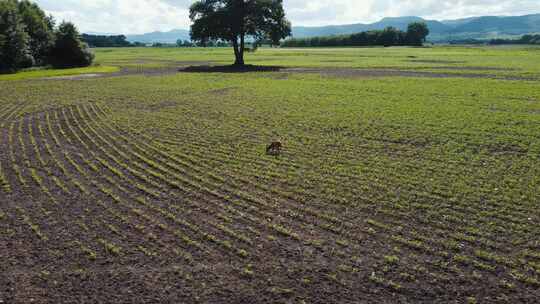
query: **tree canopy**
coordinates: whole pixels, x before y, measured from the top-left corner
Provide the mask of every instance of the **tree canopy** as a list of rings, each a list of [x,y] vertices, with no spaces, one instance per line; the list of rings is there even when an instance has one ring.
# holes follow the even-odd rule
[[[525,35],[518,39],[493,39],[488,43],[493,45],[508,44],[523,44],[540,45],[540,34],[531,35],[529,34],[530,35]]]
[[[0,71],[4,71],[11,72],[15,71],[20,67],[29,67],[35,62],[31,54],[28,45],[30,37],[26,32],[20,16],[18,13],[17,2],[15,1],[0,1]]]
[[[407,36],[408,42],[413,45],[421,46],[425,41],[430,32],[428,27],[426,23],[422,22],[414,22],[408,25]]]
[[[191,27],[191,39],[204,44],[209,41],[214,40],[228,41],[232,44],[235,55],[235,65],[243,65],[246,39],[251,39],[255,41],[264,40],[271,40],[274,44],[278,44],[280,40],[290,36],[291,32],[291,23],[286,19],[282,0],[198,0],[190,8],[190,18],[193,23]]]
[[[33,57],[37,64],[42,64],[46,62],[47,58],[47,53],[54,41],[54,20],[50,17],[46,15],[44,11],[40,9],[38,5],[27,0],[18,2],[18,9],[21,20],[25,27],[25,30],[29,37],[28,46]]]
[[[76,27],[73,23],[63,22],[58,28],[54,45],[51,51],[51,64],[56,67],[64,68],[69,67],[82,67],[90,65],[95,58],[88,48],[87,44],[80,40],[80,35]]]
[[[91,47],[128,47],[133,46],[127,39],[126,35],[98,35],[82,34],[82,40],[86,43]]]
[[[81,43],[79,34],[75,26],[64,23],[56,29],[54,19],[46,14],[37,4],[28,0],[0,0],[0,72],[14,72],[22,68],[30,67],[35,65],[40,66],[52,64],[63,67],[84,66],[91,64],[93,58],[85,44]],[[62,56],[58,54],[71,54],[68,56]],[[72,60],[76,57],[83,60]]]

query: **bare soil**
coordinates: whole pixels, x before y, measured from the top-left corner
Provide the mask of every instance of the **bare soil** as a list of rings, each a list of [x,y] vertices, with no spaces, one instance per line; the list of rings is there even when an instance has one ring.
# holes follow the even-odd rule
[[[386,68],[367,69],[361,68],[311,68],[297,67],[263,66],[247,65],[243,66],[225,65],[221,65],[215,66],[205,62],[180,62],[186,65],[180,65],[177,61],[176,64],[169,66],[156,68],[138,67],[123,68],[120,72],[113,73],[91,74],[42,78],[41,80],[81,80],[102,77],[118,77],[136,75],[142,75],[148,77],[155,77],[173,75],[179,73],[248,73],[253,72],[276,73],[275,79],[286,79],[288,74],[298,73],[315,74],[319,74],[326,77],[353,78],[407,77],[434,78],[464,78],[514,80],[526,80],[534,81],[538,78],[515,76],[504,76],[492,74],[458,73],[449,73],[420,71],[424,69],[439,70],[474,71],[512,71],[509,69],[505,69],[493,67],[469,67],[447,66],[424,67],[413,70],[405,70]],[[192,63],[200,64],[202,65],[188,65]]]
[[[411,59],[413,60],[409,60],[409,62],[423,63],[434,64],[460,64],[467,63],[464,61],[460,61],[442,60],[433,60],[415,59]]]
[[[243,187],[239,189],[237,177],[225,176],[220,180],[208,173],[204,163],[190,163],[189,157],[179,161],[159,153],[161,149],[143,137],[130,134],[109,124],[105,113],[91,105],[77,105],[27,115],[13,124],[13,140],[10,144],[10,127],[0,129],[0,156],[0,162],[12,187],[12,193],[0,192],[0,208],[6,215],[0,221],[0,303],[299,303],[455,303],[470,294],[494,303],[504,303],[495,298],[506,291],[497,279],[504,272],[481,272],[485,279],[480,281],[470,274],[478,271],[471,267],[460,269],[460,275],[444,273],[438,265],[438,258],[429,252],[404,246],[399,253],[405,266],[409,256],[424,260],[427,269],[413,273],[414,279],[406,281],[399,265],[390,265],[383,284],[374,279],[385,266],[380,263],[380,255],[392,254],[394,244],[387,241],[384,231],[367,231],[366,217],[384,222],[389,216],[370,209],[351,209],[310,201],[308,213],[295,199],[271,192],[258,182],[240,181]],[[519,284],[507,300],[516,303],[535,303],[539,290]],[[421,229],[422,224],[416,217],[403,222],[404,231]],[[51,176],[57,176],[69,189],[67,193],[51,180]],[[337,213],[340,219],[337,223],[317,214]],[[290,228],[296,235],[274,230],[276,225]],[[41,186],[32,175],[32,167],[43,181]],[[344,237],[350,243],[345,247],[336,241]],[[446,250],[441,244],[432,244],[436,251]],[[121,249],[117,252],[103,244],[112,244]],[[392,280],[402,282],[399,287],[389,285]],[[247,241],[230,232],[245,234]],[[139,197],[144,197],[148,204],[138,203]],[[139,186],[156,191],[151,195]],[[245,250],[247,256],[239,255],[237,249]],[[20,164],[20,177],[14,164]],[[252,196],[247,196],[238,190],[248,191]],[[89,258],[88,249],[97,255]],[[173,106],[164,102],[156,106]],[[49,131],[47,116],[52,123]],[[88,190],[85,194],[78,184]],[[27,185],[20,182],[21,175]],[[109,163],[113,170],[102,163]]]

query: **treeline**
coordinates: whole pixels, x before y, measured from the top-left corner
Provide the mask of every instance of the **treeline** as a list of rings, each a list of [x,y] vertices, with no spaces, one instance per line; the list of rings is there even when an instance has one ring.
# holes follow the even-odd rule
[[[176,46],[179,47],[230,47],[231,45],[229,42],[220,40],[213,40],[201,42],[193,42],[189,40],[183,40],[179,39],[178,41],[177,39]]]
[[[523,44],[540,45],[540,34],[536,34],[538,35],[525,35],[523,36],[519,39],[494,39],[489,42],[490,44],[494,45],[515,44]]]
[[[397,29],[393,27],[388,27],[383,30],[375,30],[346,35],[339,35],[304,38],[294,38],[286,40],[280,45],[283,47],[324,47],[347,46],[402,46],[407,45],[416,46],[420,46],[424,43],[426,38],[429,34],[428,26],[422,22],[416,22],[408,25],[408,28],[406,32]]]
[[[157,48],[187,47],[230,47],[230,43],[221,41],[211,41],[195,43],[188,40],[183,40],[179,39],[176,43],[169,43],[155,42],[151,44],[136,42],[130,43],[132,42],[127,41],[127,37],[124,35],[114,35],[110,36],[104,35],[100,35],[82,34],[82,40],[86,43],[92,48],[107,47],[145,47],[149,46]]]
[[[482,40],[470,38],[466,38],[468,39],[456,39],[448,41],[448,44],[453,45],[484,45],[488,42],[486,40]]]
[[[78,30],[72,23],[64,22],[57,27],[53,18],[40,9],[38,5],[28,0],[0,0],[0,72],[14,72],[23,68],[50,65],[61,68],[89,66],[94,58],[87,45],[81,41]]]
[[[104,35],[99,35],[83,34],[81,39],[91,47],[129,47],[135,45],[127,41],[127,36],[121,35],[114,35],[110,36]]]
[[[449,44],[458,45],[540,45],[540,33],[535,35],[525,35],[518,39],[495,39],[487,40],[475,39],[471,38],[469,39],[453,40],[448,42]]]

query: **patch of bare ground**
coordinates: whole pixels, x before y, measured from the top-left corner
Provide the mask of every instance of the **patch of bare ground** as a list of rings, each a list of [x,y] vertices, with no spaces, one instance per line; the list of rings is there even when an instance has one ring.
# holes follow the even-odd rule
[[[108,77],[115,77],[132,75],[155,76],[165,76],[177,73],[179,69],[182,69],[193,65],[202,66],[209,66],[213,63],[209,61],[181,61],[159,60],[146,60],[138,60],[134,63],[139,64],[139,66],[121,67],[120,71],[112,73],[94,73],[74,75],[60,76],[38,78],[41,80],[82,80],[91,78]],[[148,67],[144,65],[152,63],[166,63],[166,65],[158,67]]]
[[[140,67],[136,67],[122,68],[120,71],[112,73],[99,73],[62,76],[48,77],[40,78],[37,80],[43,80],[50,81],[61,80],[65,81],[68,80],[72,81],[100,78],[107,78],[128,76],[135,75],[140,75],[149,77],[162,76],[167,76],[175,74],[178,72],[179,67],[175,66],[169,67],[146,67],[142,66]]]
[[[516,69],[507,68],[493,67],[470,66],[434,66],[432,67],[428,66],[424,66],[426,67],[421,67],[421,69],[425,69],[444,70],[453,70],[474,71],[516,71]]]
[[[437,64],[461,64],[466,63],[465,61],[461,61],[443,60],[434,60],[414,59],[412,60],[407,60],[410,62],[420,63]]]
[[[385,68],[375,68],[371,69],[359,68],[313,68],[295,67],[265,66],[247,65],[243,66],[227,65],[211,65],[204,63],[201,65],[188,65],[192,63],[202,64],[200,62],[184,62],[186,66],[175,65],[160,67],[147,67],[143,66],[137,67],[122,68],[121,71],[113,73],[88,74],[42,78],[39,80],[81,80],[97,78],[122,77],[122,76],[139,75],[150,77],[170,76],[179,73],[248,73],[252,72],[279,73],[274,78],[280,80],[287,79],[290,74],[295,73],[318,74],[329,77],[348,78],[369,78],[392,77],[447,78],[470,78],[485,79],[516,80],[535,81],[539,79],[537,78],[518,76],[466,73],[440,73],[424,71],[419,71],[426,69],[440,70],[487,71],[511,71],[513,70],[493,67],[457,67],[451,66],[423,67],[410,70],[405,70]]]
[[[265,72],[296,73],[319,74],[330,77],[353,78],[367,78],[390,77],[410,77],[433,78],[479,78],[490,79],[513,80],[537,80],[536,78],[532,78],[517,76],[505,76],[485,74],[461,73],[439,73],[410,70],[388,69],[372,69],[350,68],[313,68],[291,67],[269,66],[252,66],[248,65],[243,67],[233,66],[193,66],[185,68],[179,70],[179,72],[198,73],[236,73],[259,72]],[[449,67],[450,71],[454,69],[459,70],[460,68]],[[447,67],[436,67],[434,69],[442,69]],[[496,67],[489,70],[497,71]],[[474,66],[469,70],[475,70]],[[476,70],[482,70],[479,66]],[[462,69],[467,71],[467,68]]]
[[[178,66],[178,67],[182,66],[203,65],[211,65],[215,63],[216,62],[210,61],[198,61],[194,60],[188,61],[178,61],[174,60],[158,59],[139,59],[133,62],[136,64],[143,65],[155,63],[164,63],[168,65],[169,66]]]
[[[191,66],[184,68],[180,69],[179,72],[194,73],[238,73],[261,72],[278,72],[287,68],[279,66],[269,66],[247,65],[216,65],[212,66],[206,65],[202,65],[198,66]]]
[[[238,88],[236,87],[228,87],[226,88],[225,88],[210,90],[209,93],[214,95],[221,96],[226,94]]]
[[[536,78],[532,78],[517,76],[505,76],[485,74],[461,73],[444,73],[426,72],[410,70],[377,69],[361,69],[339,68],[288,68],[281,71],[300,73],[309,73],[320,74],[324,76],[348,78],[367,78],[390,77],[408,77],[431,78],[465,78],[488,79],[515,80],[537,80]]]

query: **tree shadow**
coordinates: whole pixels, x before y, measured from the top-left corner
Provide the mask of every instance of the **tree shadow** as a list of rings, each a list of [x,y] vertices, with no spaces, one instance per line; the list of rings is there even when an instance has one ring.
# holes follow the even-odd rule
[[[285,68],[284,67],[278,66],[269,66],[247,65],[230,65],[216,66],[202,65],[200,66],[191,66],[179,69],[178,72],[195,73],[238,73],[261,72],[278,72]]]

